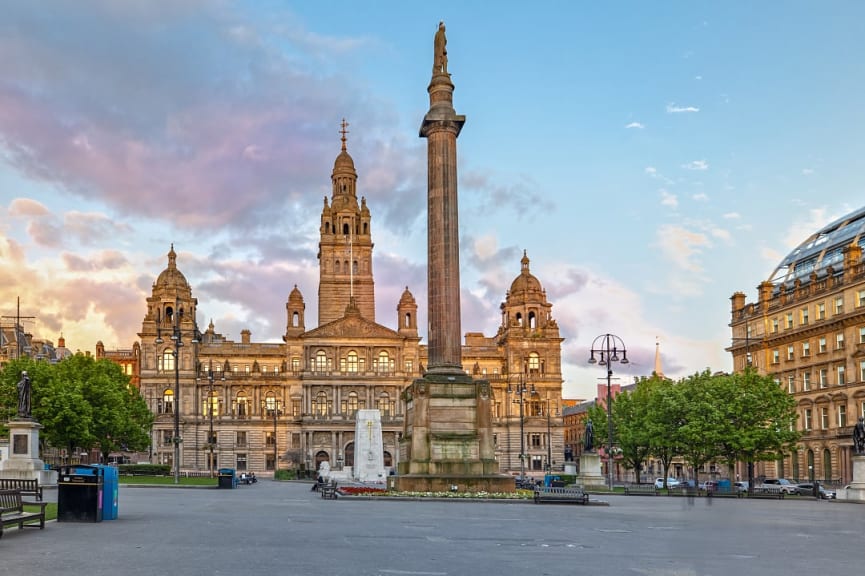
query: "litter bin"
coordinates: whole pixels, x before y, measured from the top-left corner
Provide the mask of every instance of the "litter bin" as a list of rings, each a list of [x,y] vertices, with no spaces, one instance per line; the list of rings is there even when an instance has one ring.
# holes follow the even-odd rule
[[[104,470],[97,466],[78,465],[61,467],[58,479],[58,499],[57,522],[101,522],[103,518],[102,495],[103,490]]]
[[[235,469],[229,468],[222,468],[218,470],[218,488],[235,488],[237,485],[237,480],[236,476]]]
[[[102,512],[103,520],[112,520],[117,519],[118,514],[119,481],[118,470],[115,466],[99,465],[94,465],[102,470],[103,474],[102,505]]]

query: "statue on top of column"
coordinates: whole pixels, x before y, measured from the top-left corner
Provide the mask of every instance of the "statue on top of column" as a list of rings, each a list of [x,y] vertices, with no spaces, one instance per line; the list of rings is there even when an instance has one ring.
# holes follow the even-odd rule
[[[446,46],[447,42],[445,34],[445,25],[443,21],[440,21],[434,40],[434,58],[433,75],[443,74],[448,76],[447,67],[447,53]]]

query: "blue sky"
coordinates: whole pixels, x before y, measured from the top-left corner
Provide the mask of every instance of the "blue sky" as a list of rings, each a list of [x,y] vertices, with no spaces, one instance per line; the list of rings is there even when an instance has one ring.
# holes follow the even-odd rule
[[[585,363],[594,337],[611,331],[624,339],[633,362],[621,377],[651,373],[657,337],[667,375],[679,377],[704,369],[729,370],[729,297],[737,290],[755,298],[755,288],[808,233],[863,204],[865,4],[859,2],[591,3],[585,2],[411,3],[300,2],[104,1],[7,2],[0,26],[0,312],[14,315],[17,296],[34,335],[55,340],[62,332],[73,351],[132,346],[145,313],[145,300],[172,244],[199,301],[200,321],[237,340],[246,327],[257,341],[278,341],[285,327],[285,301],[296,283],[307,300],[307,327],[316,325],[318,227],[322,198],[330,193],[330,173],[339,148],[339,121],[350,122],[348,142],[372,216],[378,323],[394,327],[398,297],[407,285],[419,301],[421,326],[426,326],[426,142],[416,135],[428,102],[433,37],[439,20],[446,21],[455,110],[468,118],[458,141],[463,315],[462,330],[495,334],[506,289],[519,271],[523,249],[547,292],[562,331],[566,397],[591,397],[602,371]]]

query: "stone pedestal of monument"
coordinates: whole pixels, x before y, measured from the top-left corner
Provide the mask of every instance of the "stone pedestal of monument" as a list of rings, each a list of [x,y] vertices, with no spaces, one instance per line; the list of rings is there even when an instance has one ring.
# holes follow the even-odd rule
[[[8,422],[10,443],[9,458],[1,463],[0,474],[4,478],[27,479],[37,479],[41,485],[57,485],[57,471],[46,470],[43,462],[39,457],[39,430],[42,426],[37,422],[30,419],[18,419]]]
[[[842,488],[836,491],[836,498],[839,500],[848,500],[865,502],[865,454],[851,456],[853,472],[853,481],[846,490]]]
[[[601,472],[601,466],[600,455],[594,452],[583,453],[580,457],[580,472],[577,476],[577,483],[581,484],[585,487],[596,486],[604,486],[606,482]]]
[[[361,482],[385,482],[386,472],[384,466],[381,419],[381,412],[376,409],[363,409],[357,411],[355,434],[355,450],[353,472],[354,478]]]
[[[491,389],[488,381],[474,380],[463,372],[429,373],[423,378],[415,380],[403,393],[406,406],[406,430],[400,445],[399,474],[389,480],[389,486],[400,491],[467,491],[514,492],[515,486],[513,478],[500,473],[494,450],[491,417]]]

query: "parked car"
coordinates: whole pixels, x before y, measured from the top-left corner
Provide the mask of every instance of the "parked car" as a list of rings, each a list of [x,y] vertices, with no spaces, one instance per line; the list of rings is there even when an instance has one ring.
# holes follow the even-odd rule
[[[749,485],[748,481],[738,481],[734,483],[734,487],[737,492],[741,493],[748,492]]]
[[[677,479],[673,478],[667,478],[667,488],[673,488],[678,487],[680,483]],[[655,483],[655,488],[660,489],[664,487],[664,478],[656,478]]]
[[[793,495],[798,494],[799,490],[797,486],[786,479],[782,478],[778,479],[765,479],[761,484],[757,486],[757,489],[778,488],[783,493]]]
[[[796,485],[799,495],[810,496],[814,494],[814,483],[801,483]],[[835,491],[829,490],[818,484],[819,493],[821,499],[835,499],[836,495]]]

